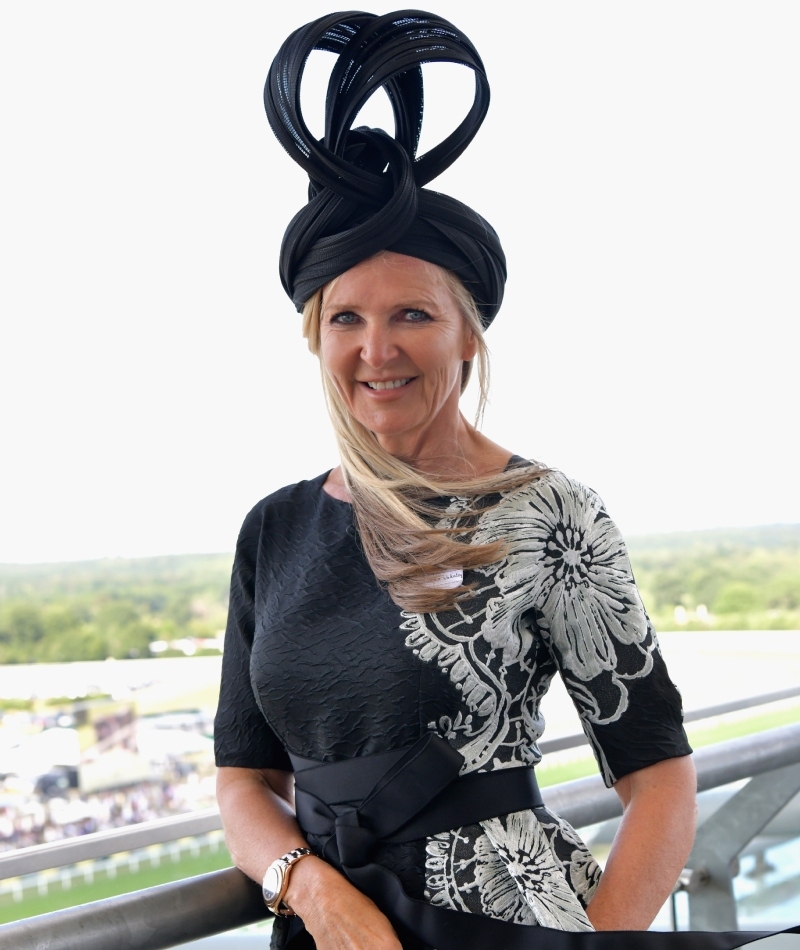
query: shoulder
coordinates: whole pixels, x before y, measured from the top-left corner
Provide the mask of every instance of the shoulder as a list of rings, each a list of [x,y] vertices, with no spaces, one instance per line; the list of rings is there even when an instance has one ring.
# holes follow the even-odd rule
[[[245,526],[254,522],[260,522],[266,516],[274,514],[283,514],[290,511],[302,510],[308,501],[319,496],[323,485],[329,473],[325,472],[313,479],[300,481],[283,487],[263,498],[249,511],[244,521]]]
[[[528,509],[533,513],[537,513],[542,517],[550,517],[557,519],[569,514],[576,514],[580,511],[587,515],[605,510],[603,501],[593,489],[557,469],[547,468],[537,477],[519,487],[505,493],[498,507],[522,511]]]
[[[239,535],[238,546],[255,543],[269,521],[280,520],[284,525],[287,521],[301,519],[308,515],[312,501],[318,500],[322,492],[322,487],[327,477],[328,471],[312,479],[305,480],[285,486],[263,498],[249,511],[244,520]]]
[[[498,503],[487,510],[481,517],[475,540],[480,543],[502,539],[514,549],[532,554],[535,550],[541,554],[552,548],[579,548],[601,542],[604,547],[618,546],[621,540],[616,526],[607,514],[603,501],[594,490],[557,469],[545,469],[542,474],[521,486],[503,493]]]

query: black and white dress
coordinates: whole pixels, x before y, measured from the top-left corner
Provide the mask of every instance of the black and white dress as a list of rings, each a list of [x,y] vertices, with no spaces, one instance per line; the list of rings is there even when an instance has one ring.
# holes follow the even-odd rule
[[[476,544],[503,538],[509,554],[491,568],[465,572],[464,583],[475,583],[475,596],[459,607],[436,615],[404,612],[380,589],[359,547],[350,507],[322,490],[327,475],[286,487],[260,502],[247,516],[236,549],[215,739],[219,766],[291,769],[289,754],[326,763],[403,748],[434,730],[465,757],[464,772],[497,770],[540,762],[538,743],[545,727],[539,704],[556,672],[560,673],[577,709],[607,786],[633,771],[691,751],[683,731],[680,695],[668,676],[655,635],[636,588],[622,538],[596,493],[552,469],[530,484],[507,493],[479,516],[473,536]],[[601,874],[597,864],[573,828],[544,808],[490,819],[409,844],[386,846],[379,860],[399,877],[408,894],[440,906],[520,923],[573,931],[592,930],[585,911]],[[457,518],[465,503],[457,498],[443,500],[443,526]]]

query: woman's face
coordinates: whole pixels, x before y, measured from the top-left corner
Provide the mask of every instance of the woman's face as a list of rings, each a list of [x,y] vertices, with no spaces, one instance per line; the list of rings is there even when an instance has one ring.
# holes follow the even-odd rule
[[[413,458],[427,447],[435,449],[457,432],[462,363],[476,356],[476,341],[438,267],[418,259],[386,251],[350,269],[325,288],[321,318],[321,360],[349,412],[376,435],[385,449],[394,455]]]

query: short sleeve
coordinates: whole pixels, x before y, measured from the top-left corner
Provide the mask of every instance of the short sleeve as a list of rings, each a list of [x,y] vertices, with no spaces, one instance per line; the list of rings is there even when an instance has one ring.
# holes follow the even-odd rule
[[[606,784],[613,785],[620,777],[669,758],[687,755],[692,751],[684,731],[681,696],[669,677],[656,637],[638,592],[623,539],[599,497],[590,490],[558,473],[544,478],[538,491],[540,513],[549,523],[539,559],[540,574],[536,595],[538,623],[567,689],[577,709]]]
[[[229,607],[223,654],[220,693],[214,728],[216,766],[292,770],[291,762],[285,750],[263,715],[257,701],[250,679],[250,660],[255,632],[255,581],[259,541],[263,524],[263,503],[252,510],[246,519],[239,536],[232,572]]]

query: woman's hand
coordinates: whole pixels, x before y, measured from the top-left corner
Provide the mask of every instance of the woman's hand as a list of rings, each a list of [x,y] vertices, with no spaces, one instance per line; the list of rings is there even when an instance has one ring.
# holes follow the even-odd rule
[[[217,797],[223,821],[227,845],[236,866],[260,884],[267,868],[274,860],[294,849],[307,846],[296,820],[293,805],[293,775],[284,771],[223,767],[218,770]],[[341,873],[316,856],[301,859],[292,866],[284,900],[301,918],[319,950],[401,950],[401,945],[390,923],[373,902],[359,891]]]
[[[694,766],[690,756],[668,759],[623,777],[614,786],[623,804],[624,813],[599,885],[587,909],[588,917],[596,930],[646,930],[671,892],[692,848],[696,819],[696,780]]]
[[[290,907],[301,917],[307,930],[314,938],[318,950],[401,950],[401,945],[390,922],[372,901],[355,888],[344,876],[320,859],[309,857],[298,862],[292,869],[285,898]]]

